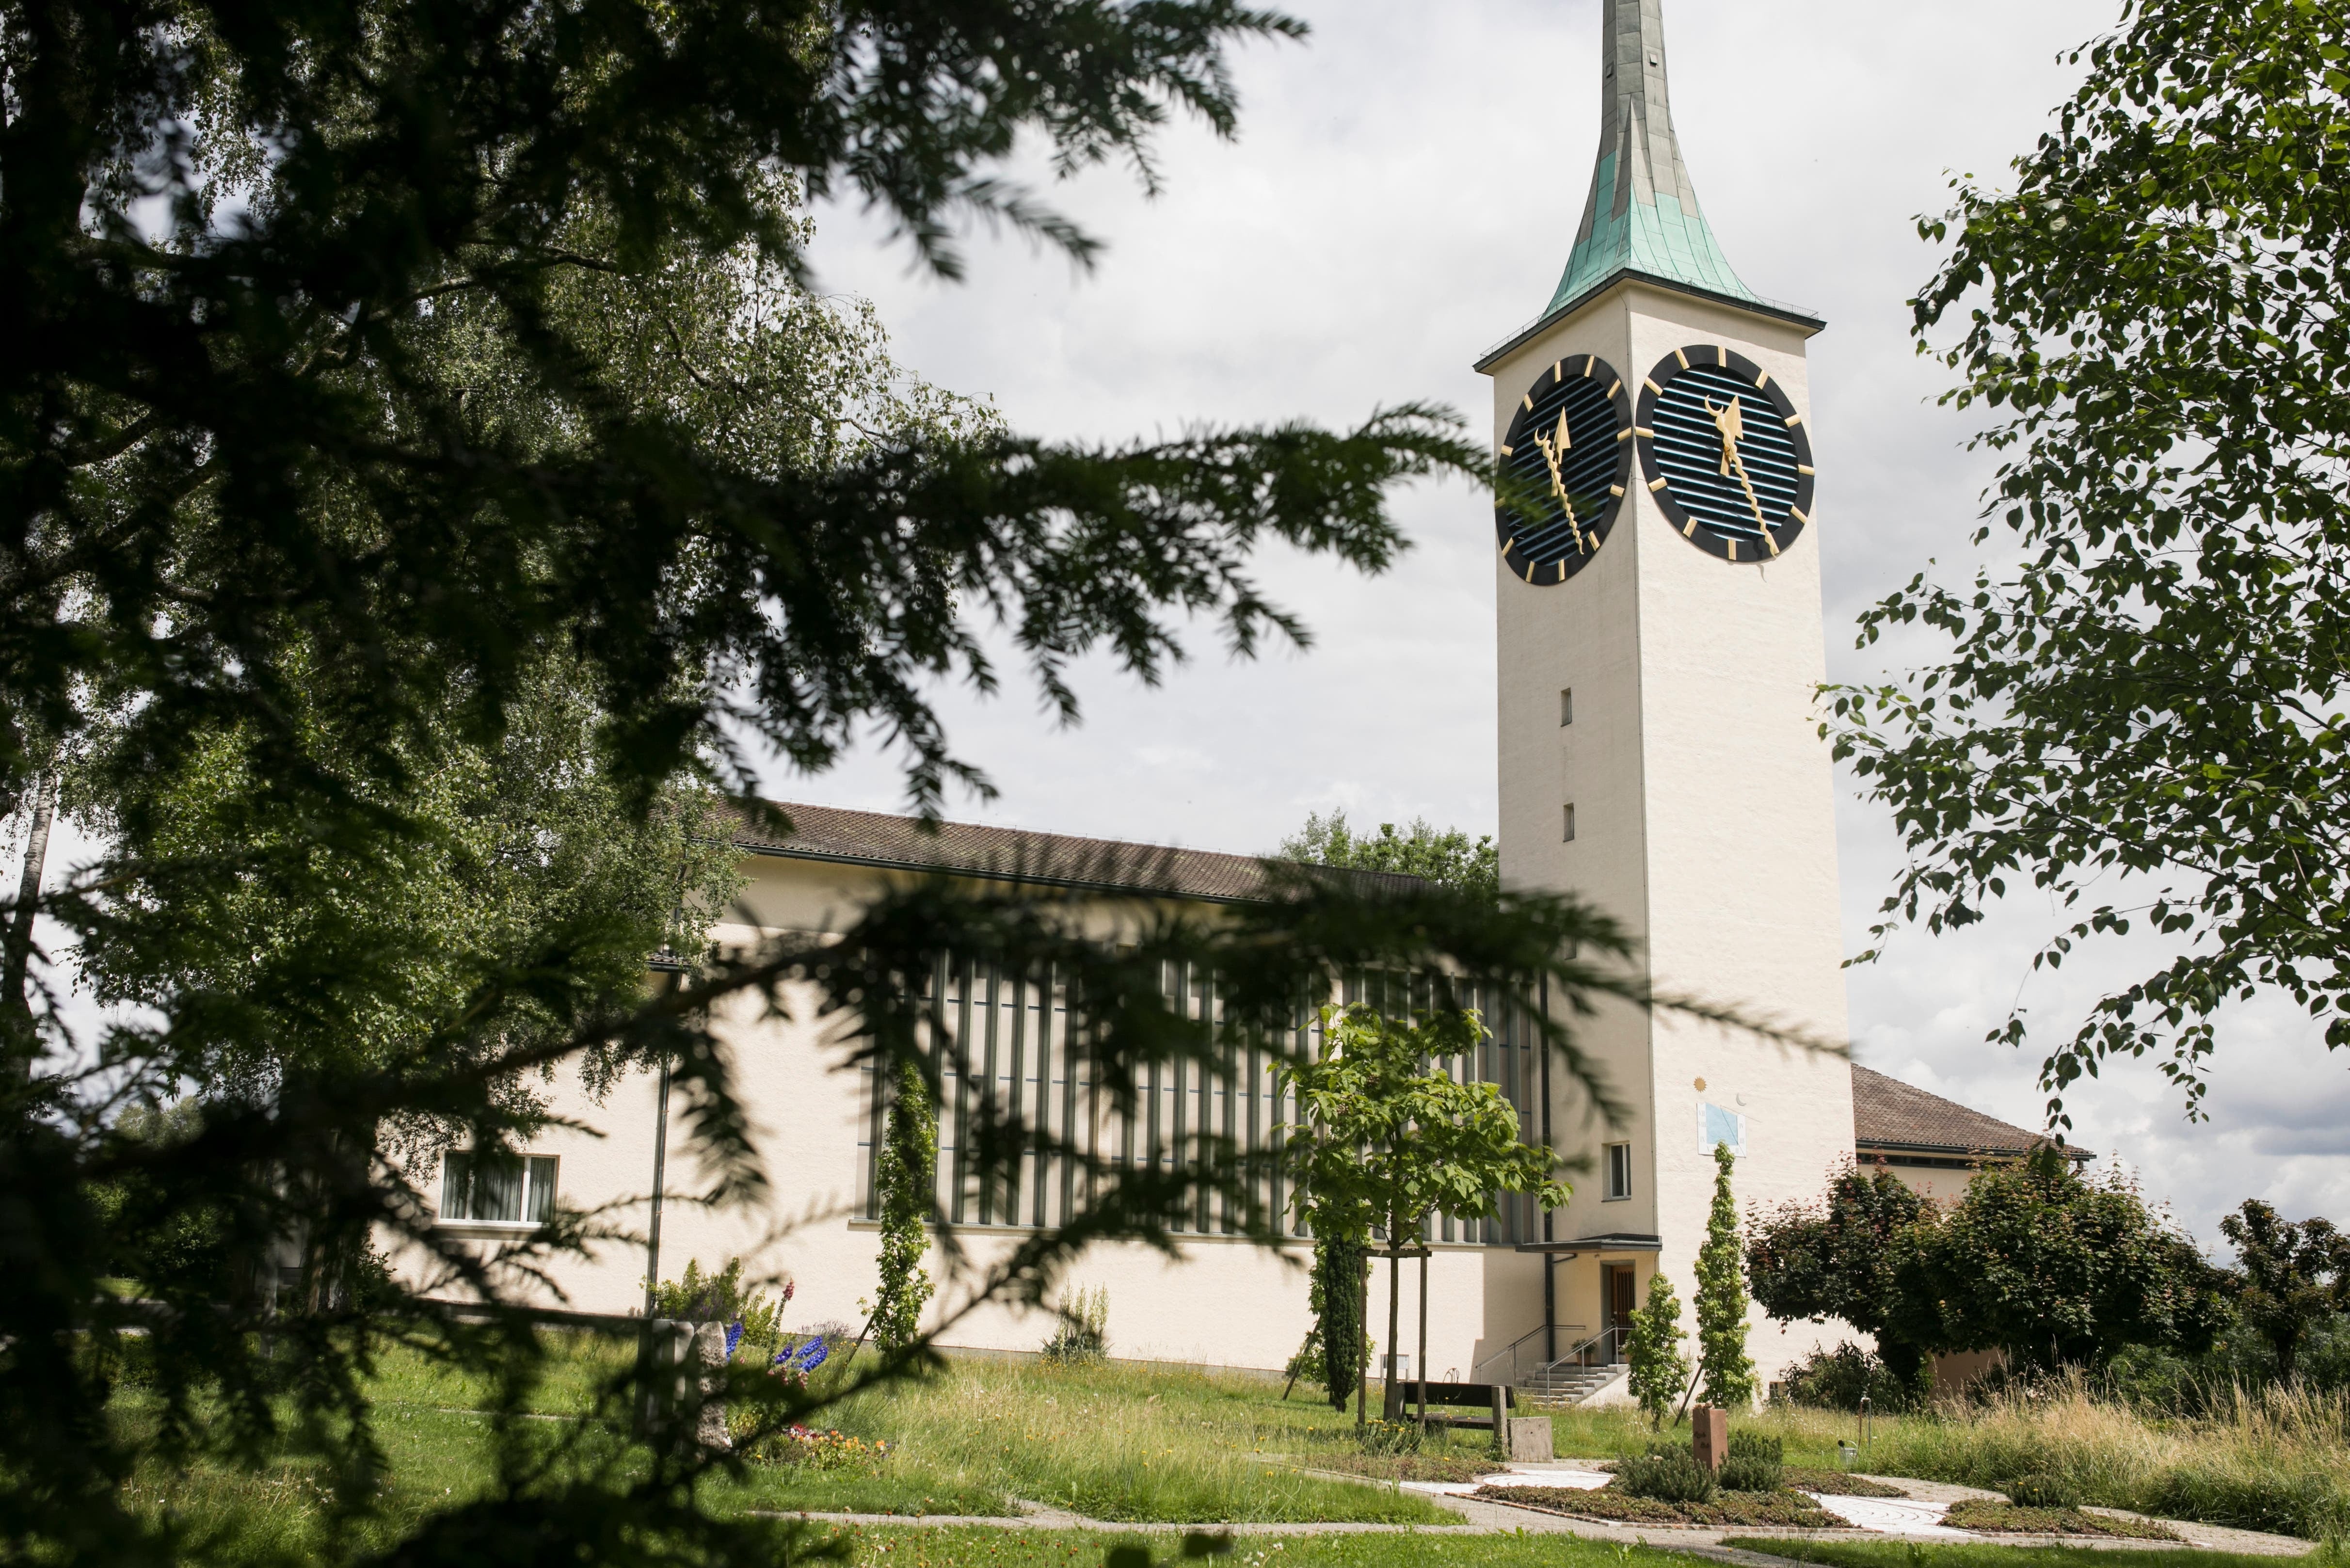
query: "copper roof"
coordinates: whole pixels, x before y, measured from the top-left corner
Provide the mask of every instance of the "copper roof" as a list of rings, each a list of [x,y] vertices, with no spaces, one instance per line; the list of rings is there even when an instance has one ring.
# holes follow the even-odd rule
[[[1903,1150],[1939,1154],[2019,1157],[2052,1140],[1856,1064],[1852,1068],[1856,1146],[1861,1152]],[[2088,1158],[2085,1151],[2069,1150],[2077,1158]]]
[[[926,825],[917,817],[792,803],[770,802],[792,825],[787,837],[746,822],[737,830],[736,844],[756,854],[880,867],[978,874],[993,878],[1070,888],[1156,894],[1213,901],[1249,901],[1265,898],[1266,863],[1259,857],[1154,846],[945,821]],[[1419,885],[1419,878],[1399,874],[1352,871],[1346,874],[1370,885],[1399,888]]]

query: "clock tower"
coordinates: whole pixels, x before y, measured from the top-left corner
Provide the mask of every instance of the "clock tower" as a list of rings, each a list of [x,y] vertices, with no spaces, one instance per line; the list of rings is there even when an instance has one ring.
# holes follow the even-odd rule
[[[1824,678],[1824,633],[1805,347],[1823,322],[1755,295],[1732,270],[1699,205],[1671,120],[1660,0],[1602,0],[1600,130],[1594,180],[1565,271],[1543,314],[1477,362],[1494,383],[1496,454],[1521,483],[1497,510],[1500,863],[1505,885],[1575,892],[1626,923],[1656,990],[1720,1002],[1835,1043],[1846,1033],[1829,747],[1818,734],[1814,690]],[[1544,1243],[1558,1352],[1616,1328],[1660,1268],[1689,1303],[1711,1196],[1716,1143],[1731,1145],[1740,1208],[1818,1195],[1832,1166],[1854,1151],[1850,1068],[1843,1056],[1780,1046],[1671,1016],[1615,1008],[1581,1025],[1581,1036],[1635,1116],[1610,1131],[1567,1093],[1552,1110],[1558,1142],[1596,1156]],[[1766,1383],[1816,1342],[1809,1324],[1783,1332],[1756,1313],[1748,1345]]]

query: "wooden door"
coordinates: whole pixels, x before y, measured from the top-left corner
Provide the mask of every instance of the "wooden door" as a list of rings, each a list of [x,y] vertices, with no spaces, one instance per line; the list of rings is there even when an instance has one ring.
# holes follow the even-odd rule
[[[1635,1269],[1629,1265],[1617,1265],[1608,1269],[1607,1288],[1607,1327],[1628,1332],[1631,1315],[1638,1306]],[[1620,1333],[1611,1343],[1611,1360],[1620,1360],[1624,1350]]]

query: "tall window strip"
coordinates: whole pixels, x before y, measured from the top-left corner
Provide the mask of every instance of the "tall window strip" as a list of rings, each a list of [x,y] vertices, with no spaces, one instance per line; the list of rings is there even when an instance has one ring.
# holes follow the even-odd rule
[[[1206,1062],[1167,1063],[1145,1072],[1131,1112],[1118,1112],[1074,1038],[1066,977],[1050,973],[1014,976],[968,960],[939,964],[925,991],[930,1027],[946,1032],[961,1046],[943,1059],[938,1111],[939,1204],[959,1225],[1045,1228],[1081,1215],[1093,1195],[1084,1160],[1052,1152],[1048,1146],[1063,1140],[1113,1167],[1170,1170],[1203,1168],[1206,1139],[1227,1138],[1243,1156],[1272,1155],[1253,1194],[1295,1235],[1306,1229],[1285,1207],[1291,1195],[1278,1170],[1281,1127],[1293,1110],[1272,1074],[1276,1055],[1318,1045],[1320,1022],[1304,1006],[1271,1039],[1226,1026],[1215,976],[1171,962],[1160,981],[1186,1017],[1208,1023],[1217,1046]],[[1540,1135],[1539,1064],[1523,1022],[1498,994],[1474,998],[1492,1038],[1451,1065],[1456,1080],[1494,1083],[1517,1111],[1528,1142]],[[1430,1221],[1428,1240],[1505,1246],[1538,1235],[1539,1219],[1530,1199],[1511,1196],[1492,1220],[1440,1214]],[[890,1091],[877,1064],[866,1064],[859,1150],[868,1219],[878,1219],[877,1173]],[[992,1111],[999,1122],[1019,1116],[1030,1129],[1031,1144],[993,1184],[983,1181],[972,1153]],[[1426,979],[1374,974],[1349,978],[1340,1001],[1400,1007],[1429,1001]],[[1243,1218],[1233,1200],[1205,1189],[1179,1229],[1200,1234],[1235,1234]]]

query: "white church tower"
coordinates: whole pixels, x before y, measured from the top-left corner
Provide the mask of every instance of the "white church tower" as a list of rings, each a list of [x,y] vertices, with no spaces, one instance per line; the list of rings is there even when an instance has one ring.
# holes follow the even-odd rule
[[[1638,938],[1656,989],[1726,1003],[1839,1043],[1846,1030],[1829,752],[1813,706],[1825,649],[1804,344],[1824,323],[1757,296],[1732,271],[1699,207],[1671,122],[1660,0],[1602,0],[1601,133],[1592,189],[1565,274],[1544,314],[1477,363],[1494,380],[1496,450],[1533,500],[1497,510],[1500,843],[1504,884],[1577,892],[1623,921]],[[1553,1120],[1562,1147],[1590,1147],[1598,1163],[1548,1228],[1557,1351],[1616,1327],[1660,1267],[1689,1303],[1713,1185],[1712,1145],[1732,1144],[1739,1205],[1818,1195],[1831,1165],[1853,1152],[1851,1073],[1844,1057],[1783,1048],[1710,1027],[1618,1009],[1583,1030],[1635,1118],[1617,1132],[1584,1120],[1587,1106],[1563,1093]],[[1766,1382],[1814,1343],[1808,1327],[1783,1332],[1757,1314],[1749,1345]]]

